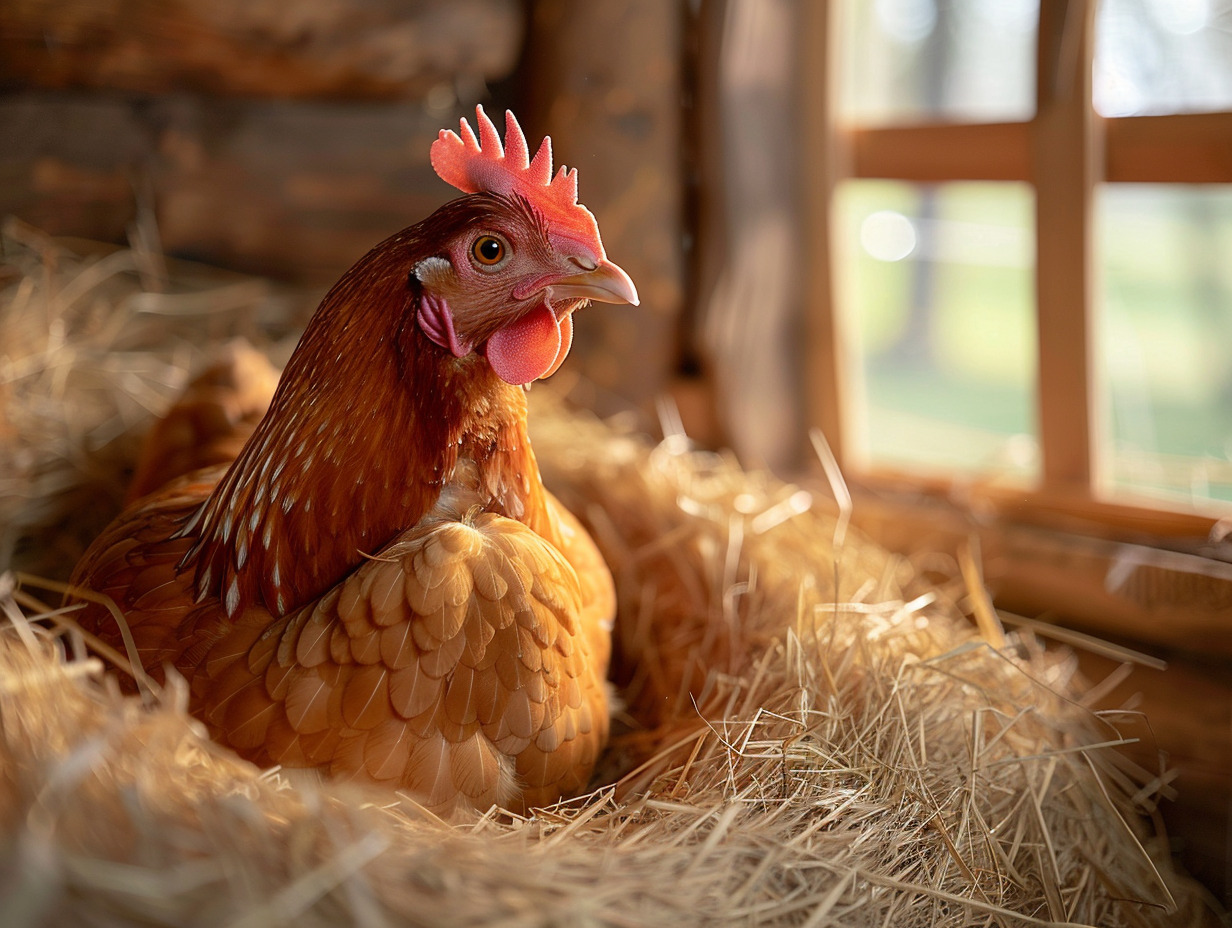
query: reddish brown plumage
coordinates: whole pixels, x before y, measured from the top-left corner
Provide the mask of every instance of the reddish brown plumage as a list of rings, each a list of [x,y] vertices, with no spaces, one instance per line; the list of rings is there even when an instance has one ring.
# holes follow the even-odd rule
[[[413,324],[416,295],[412,269],[462,230],[491,222],[490,212],[504,204],[486,197],[455,200],[428,220],[385,241],[357,263],[328,293],[289,363],[266,416],[201,513],[198,526],[197,579],[201,593],[219,593],[232,614],[258,599],[278,615],[314,598],[399,529],[415,524],[436,500],[443,481],[461,456],[474,458],[489,481],[514,480],[514,485],[495,487],[502,507],[516,506],[522,497],[537,512],[541,488],[522,478],[536,468],[525,435],[524,391],[500,381],[477,357],[454,363]]]
[[[209,415],[201,385],[154,435],[141,469],[143,482],[170,482],[132,504],[96,541],[78,567],[73,582],[110,595],[125,614],[142,663],[156,678],[168,664],[189,679],[191,707],[217,738],[258,763],[320,767],[335,776],[409,789],[435,809],[543,803],[583,788],[607,735],[606,671],[613,598],[610,578],[589,537],[544,489],[526,432],[524,390],[499,378],[497,370],[522,370],[518,360],[487,363],[484,346],[499,332],[536,332],[521,322],[536,312],[562,347],[540,346],[528,370],[557,364],[569,346],[552,332],[588,296],[635,301],[631,285],[596,246],[564,252],[532,202],[481,193],[461,198],[371,250],[333,287],[310,323],[263,417],[233,462],[175,475],[186,459],[158,444],[181,432],[174,417],[191,416],[194,436],[211,456],[252,429],[253,415]],[[121,637],[106,609],[90,604],[81,614],[82,625],[117,647]],[[476,259],[477,236],[497,236],[508,251],[495,269]]]

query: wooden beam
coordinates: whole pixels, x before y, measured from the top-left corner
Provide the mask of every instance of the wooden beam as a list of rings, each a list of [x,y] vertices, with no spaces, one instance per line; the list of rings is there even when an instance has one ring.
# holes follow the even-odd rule
[[[840,11],[843,3],[801,3],[798,47],[801,135],[798,176],[803,202],[800,212],[803,247],[803,292],[807,355],[805,362],[807,422],[822,431],[840,465],[851,464],[851,447],[846,416],[846,391],[849,378],[842,321],[836,296],[835,261],[838,240],[835,227],[835,200],[838,183],[849,174],[849,137],[838,130],[838,116]]]
[[[937,182],[953,180],[1028,181],[1033,177],[1030,140],[1030,124],[1020,122],[989,124],[944,124],[846,129],[842,136],[851,150],[853,175],[862,178],[889,178],[920,182]]]
[[[730,260],[730,237],[727,225],[730,174],[723,142],[723,109],[724,105],[723,62],[728,5],[724,0],[686,6],[684,75],[693,88],[683,104],[682,149],[686,226],[693,225],[694,247],[686,252],[685,292],[678,322],[679,366],[669,388],[686,434],[704,448],[733,447],[728,423],[720,412],[718,366],[707,341],[708,308],[712,305]]]
[[[607,254],[634,278],[641,300],[640,306],[587,313],[576,329],[572,353],[597,391],[585,401],[611,413],[630,401],[647,412],[668,388],[676,371],[678,324],[684,293],[683,181],[681,168],[683,11],[676,5],[647,0],[623,3],[572,3],[565,0],[536,0],[529,4],[530,28],[523,76],[528,115],[524,125],[533,140],[550,133],[556,163],[579,167],[581,200],[597,216]]]
[[[1042,483],[1048,489],[1089,492],[1093,473],[1095,406],[1093,367],[1093,235],[1094,189],[1102,153],[1091,100],[1095,3],[1085,0],[1041,0],[1037,66],[1037,112],[1032,124],[1033,181],[1036,189],[1038,364],[1038,426],[1042,457]]]

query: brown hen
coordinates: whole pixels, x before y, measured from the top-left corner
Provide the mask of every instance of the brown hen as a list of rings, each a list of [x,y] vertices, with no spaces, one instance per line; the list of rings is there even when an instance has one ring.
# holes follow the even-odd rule
[[[630,278],[606,257],[593,216],[576,201],[576,172],[552,173],[548,139],[532,160],[513,114],[507,114],[505,146],[480,108],[477,139],[464,119],[460,135],[443,130],[431,152],[439,176],[467,193],[369,251],[326,295],[288,364],[267,411],[233,461],[182,473],[184,457],[167,436],[202,444],[208,460],[251,427],[246,399],[210,431],[209,398],[217,371],[198,383],[143,454],[138,499],[90,546],[72,582],[111,596],[125,615],[140,663],[157,679],[172,666],[189,681],[191,709],[218,740],[258,764],[321,768],[336,777],[406,789],[439,813],[498,805],[516,809],[546,804],[584,788],[609,732],[606,675],[614,600],[610,575],[589,536],[544,488],[526,430],[525,384],[554,372],[570,349],[573,311],[589,300],[637,303]],[[79,616],[83,627],[121,648],[122,634],[106,609],[89,603]]]

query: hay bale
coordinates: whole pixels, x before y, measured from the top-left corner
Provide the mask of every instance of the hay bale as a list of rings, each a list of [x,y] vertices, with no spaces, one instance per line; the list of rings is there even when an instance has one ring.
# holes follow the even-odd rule
[[[691,451],[679,437],[658,445],[548,404],[536,409],[535,446],[551,487],[588,522],[614,570],[620,598],[617,674],[626,705],[593,794],[520,818],[497,810],[452,826],[436,820],[406,796],[366,793],[250,767],[210,744],[184,709],[183,687],[174,682],[150,705],[123,695],[46,592],[56,584],[13,573],[0,586],[0,809],[0,905],[9,924],[180,925],[604,924],[1033,925],[1192,925],[1203,918],[1203,896],[1150,837],[1147,819],[1160,788],[1118,755],[1117,716],[1084,704],[1073,656],[1022,631],[993,647],[908,566],[847,529],[810,492],[743,471],[728,458]],[[0,339],[6,359],[5,522],[17,515],[24,548],[65,558],[80,530],[64,505],[97,462],[98,430],[110,421],[111,443],[140,432],[160,403],[119,423],[113,421],[129,381],[116,375],[110,398],[91,406],[74,400],[109,368],[118,332],[138,323],[127,305],[94,293],[80,317],[49,298],[67,255],[44,242],[41,264],[9,273],[0,303]],[[200,350],[170,352],[152,336],[135,349],[166,368],[167,395],[201,359]],[[30,319],[50,318],[67,356]],[[74,280],[105,259],[73,259]]]

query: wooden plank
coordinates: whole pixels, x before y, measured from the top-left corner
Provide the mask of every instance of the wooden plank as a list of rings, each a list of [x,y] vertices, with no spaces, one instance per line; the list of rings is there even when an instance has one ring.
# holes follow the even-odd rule
[[[1032,130],[1033,181],[1036,188],[1036,283],[1039,361],[1037,391],[1043,486],[1081,492],[1090,487],[1093,470],[1095,409],[1093,366],[1093,214],[1097,164],[1101,155],[1091,99],[1095,4],[1080,0],[1041,0],[1037,68],[1037,111]]]
[[[1232,183],[1232,112],[1129,117],[1106,120],[1104,124],[1107,135],[1107,180],[1115,182],[1188,183]]]
[[[330,97],[396,99],[433,92],[452,100],[456,81],[475,87],[510,75],[521,52],[523,13],[517,0],[440,0],[408,4],[392,0],[300,0],[291,6],[279,0],[246,0],[242,3],[219,3],[208,0],[6,0],[0,20],[0,85],[52,89],[109,89],[154,94],[182,91],[241,96],[308,98]]]
[[[801,294],[810,269],[802,246],[800,164],[827,157],[824,151],[806,150],[798,128],[806,108],[815,105],[814,87],[800,93],[800,72],[795,49],[809,4],[767,3],[756,0],[729,0],[722,6],[722,36],[717,50],[718,144],[714,154],[722,194],[710,218],[724,236],[724,259],[702,308],[704,360],[715,383],[724,430],[741,459],[756,466],[790,467],[801,461],[807,430],[801,399],[811,345],[802,336]]]
[[[851,151],[852,175],[863,178],[886,178],[928,183],[956,180],[1026,181],[1033,179],[1029,123],[998,123],[994,124],[937,124],[867,128],[849,128],[843,133]]]
[[[556,162],[578,167],[580,199],[597,216],[608,256],[628,271],[639,289],[640,307],[611,307],[586,313],[577,326],[572,355],[582,359],[595,391],[584,400],[607,411],[633,403],[648,411],[667,389],[677,366],[677,327],[684,291],[681,71],[683,15],[678,5],[649,0],[578,4],[561,0],[537,0],[531,4],[525,91],[529,104],[525,128],[529,136],[551,135]]]
[[[435,116],[416,103],[360,107],[336,104],[206,99],[182,96],[137,104],[116,95],[26,93],[0,97],[0,136],[6,140],[4,182],[0,187],[0,213],[11,213],[51,233],[123,242],[140,195],[154,212],[163,247],[171,254],[299,282],[324,286],[379,240],[427,215],[456,192],[435,177],[428,160],[428,148],[440,128],[458,124],[456,108]]]
[[[849,379],[846,344],[835,281],[837,246],[835,203],[838,183],[851,172],[852,138],[838,130],[841,16],[842,3],[803,4],[796,52],[800,71],[798,86],[810,89],[800,102],[801,148],[808,155],[798,159],[798,182],[802,195],[800,214],[803,249],[803,297],[807,352],[805,397],[808,422],[824,434],[840,466],[851,465],[851,442],[848,435],[847,390]]]
[[[725,222],[729,245],[728,258],[706,309],[707,344],[714,367],[721,407],[734,448],[745,463],[773,468],[793,467],[801,458],[807,433],[801,399],[808,353],[800,336],[802,287],[809,269],[800,238],[798,165],[827,154],[804,149],[797,131],[803,108],[814,104],[813,88],[799,95],[799,70],[793,50],[809,5],[749,0],[727,0],[720,60],[722,101],[721,146],[724,172]]]
[[[1138,545],[1118,544],[1074,536],[1062,536],[1036,529],[1016,528],[1000,531],[986,554],[993,563],[989,584],[1002,606],[1029,615],[1050,614],[1064,617],[1064,621],[1105,636],[1128,637],[1163,647],[1232,657],[1232,565],[1203,558]]]
[[[1232,544],[1212,540],[1219,532],[1219,513],[1228,511],[1227,504],[1212,503],[1211,512],[1199,512],[1177,508],[1135,506],[1077,494],[1039,492],[1027,493],[1001,488],[995,495],[999,514],[1009,520],[1097,538],[1152,544],[1165,548],[1215,556],[1222,553],[1225,559],[1232,559]]]
[[[930,552],[930,558],[952,554],[973,535],[979,538],[985,577],[998,606],[1028,616],[1047,614],[1050,620],[1114,638],[1129,638],[1149,646],[1209,655],[1232,662],[1232,565],[1226,561],[1134,543],[1095,538],[1009,521],[975,500],[969,512],[938,500],[872,494],[856,489],[853,522],[886,547],[901,552]]]
[[[0,215],[13,215],[51,234],[79,236],[109,242],[121,242],[136,214],[133,166],[148,162],[154,158],[147,131],[132,107],[120,99],[107,99],[80,106],[64,100],[48,101],[43,94],[17,94],[0,97],[0,139],[4,139],[4,153],[0,168]]]

